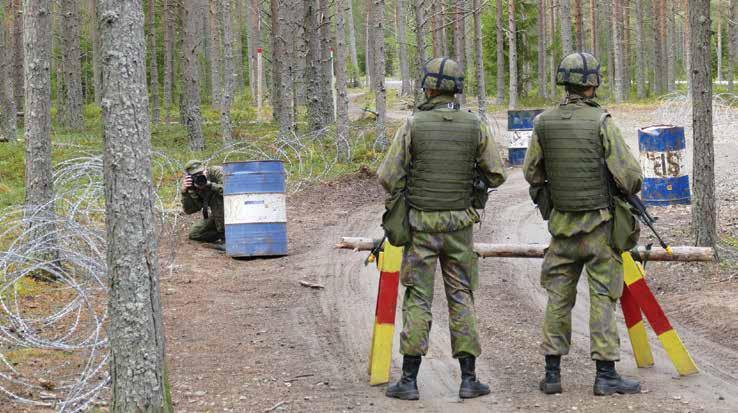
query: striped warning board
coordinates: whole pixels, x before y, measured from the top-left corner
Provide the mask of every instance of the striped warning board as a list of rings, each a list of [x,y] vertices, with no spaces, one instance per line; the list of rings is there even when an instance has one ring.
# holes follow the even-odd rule
[[[380,253],[378,264],[380,272],[380,277],[376,308],[375,322],[369,360],[370,385],[378,385],[388,383],[390,379],[390,375],[392,356],[392,347],[395,329],[395,321],[399,284],[399,274],[402,262],[403,248],[393,246],[385,240],[384,251]]]
[[[624,252],[623,259],[625,286],[621,303],[638,367],[647,367],[653,365],[653,356],[642,319],[641,313],[645,314],[646,318],[658,337],[667,353],[680,375],[684,376],[697,373],[697,367],[678,334],[672,326],[645,280],[645,271],[642,265],[636,262],[629,252]]]

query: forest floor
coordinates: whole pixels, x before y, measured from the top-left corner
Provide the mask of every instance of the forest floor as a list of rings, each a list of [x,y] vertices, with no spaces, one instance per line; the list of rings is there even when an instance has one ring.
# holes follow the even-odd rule
[[[574,348],[563,367],[565,394],[545,397],[537,389],[543,366],[538,347],[545,295],[538,283],[540,260],[512,259],[488,259],[481,262],[481,279],[476,301],[483,347],[478,376],[492,385],[492,395],[469,401],[458,400],[459,371],[449,351],[448,318],[439,278],[437,282],[431,349],[420,370],[420,402],[401,402],[384,397],[385,386],[369,387],[366,373],[378,280],[376,268],[362,266],[365,255],[332,249],[341,236],[379,236],[383,194],[372,173],[365,169],[338,181],[317,185],[289,199],[290,257],[268,260],[233,260],[183,239],[182,248],[190,252],[181,258],[176,273],[162,281],[173,396],[178,412],[356,411],[367,412],[539,411],[738,412],[738,280],[735,260],[728,255],[721,264],[650,263],[648,280],[701,370],[701,374],[680,379],[655,336],[651,336],[657,365],[649,369],[636,369],[624,325],[620,325],[623,359],[619,364],[622,374],[643,380],[644,393],[633,396],[593,397],[591,388],[595,370],[588,356],[588,302],[586,282],[582,280],[574,316]],[[531,205],[520,169],[509,169],[509,180],[492,198],[475,240],[482,242],[548,242],[545,225]],[[689,206],[652,209],[661,218],[659,226],[674,244],[689,244]],[[738,144],[718,143],[718,182],[735,182]],[[722,233],[736,235],[735,188],[720,188]],[[632,148],[636,148],[633,126],[641,123],[642,110],[624,108],[613,110]],[[401,358],[395,350],[393,376],[398,377]],[[301,279],[324,286],[321,290],[302,287]]]
[[[642,380],[644,393],[631,396],[593,397],[594,364],[589,360],[587,281],[580,282],[578,301],[574,314],[574,348],[563,364],[564,394],[544,397],[536,388],[543,371],[543,360],[537,351],[546,296],[538,282],[541,261],[532,259],[487,259],[480,262],[480,287],[475,296],[483,351],[478,363],[478,376],[492,386],[492,395],[462,402],[458,397],[459,370],[450,353],[447,309],[438,275],[430,350],[421,367],[419,382],[421,401],[405,403],[384,397],[385,386],[370,387],[366,373],[374,314],[378,277],[376,267],[362,265],[366,255],[333,249],[340,236],[379,237],[384,195],[370,168],[357,166],[357,173],[332,181],[316,184],[288,198],[290,256],[276,259],[236,260],[187,240],[185,225],[178,234],[178,259],[172,272],[162,274],[162,294],[167,342],[167,363],[176,412],[408,412],[517,412],[603,411],[614,412],[738,412],[738,269],[735,258],[738,235],[737,187],[738,171],[738,140],[722,139],[715,146],[723,262],[704,264],[648,263],[648,281],[700,368],[700,374],[680,379],[654,334],[650,334],[657,364],[651,369],[636,369],[622,318],[620,324],[623,360],[618,366],[622,374]],[[547,243],[547,229],[529,200],[520,168],[508,168],[509,181],[492,195],[481,225],[475,228],[477,242]],[[673,245],[690,243],[690,206],[653,208],[651,213],[660,217],[659,226]],[[633,150],[638,151],[634,127],[647,125],[652,108],[622,106],[612,110]],[[0,398],[0,411],[37,412],[35,408],[8,405]],[[398,377],[401,360],[396,333],[392,377]],[[389,118],[398,121],[408,114],[398,106],[389,112]],[[300,285],[301,280],[324,286],[315,290]],[[493,118],[501,125],[506,114],[494,113]],[[651,240],[647,228],[643,230],[642,243]],[[503,150],[506,137],[499,133],[498,140]],[[186,218],[188,225],[197,218]]]

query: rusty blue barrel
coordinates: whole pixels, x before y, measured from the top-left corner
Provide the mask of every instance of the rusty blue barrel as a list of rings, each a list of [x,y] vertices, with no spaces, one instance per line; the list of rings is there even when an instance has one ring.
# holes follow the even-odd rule
[[[224,193],[226,253],[229,257],[285,256],[288,252],[286,201],[286,175],[283,161],[269,160],[266,161],[230,162],[223,165],[225,177]]]
[[[511,143],[508,147],[508,160],[511,166],[519,166],[523,164],[526,155],[529,142],[534,126],[533,122],[536,116],[544,111],[541,109],[534,109],[530,110],[512,110],[508,111],[508,118],[507,125],[508,131],[514,132]]]
[[[691,204],[690,179],[686,169],[686,142],[683,127],[668,125],[660,125],[643,128],[638,130],[640,157],[640,161],[644,176],[644,183],[641,196],[646,205],[662,205]]]

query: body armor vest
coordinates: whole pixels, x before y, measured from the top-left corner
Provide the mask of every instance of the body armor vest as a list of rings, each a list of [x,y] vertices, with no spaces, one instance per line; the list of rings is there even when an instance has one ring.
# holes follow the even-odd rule
[[[465,210],[471,207],[474,172],[481,133],[479,119],[471,113],[449,109],[444,108],[416,113],[412,122],[411,159],[407,198],[411,207],[424,211],[438,211]]]
[[[599,107],[568,104],[546,112],[539,117],[536,129],[543,149],[545,169],[551,192],[554,209],[564,212],[578,212],[602,209],[610,206],[609,178],[600,131],[603,122],[607,115],[605,110]]]

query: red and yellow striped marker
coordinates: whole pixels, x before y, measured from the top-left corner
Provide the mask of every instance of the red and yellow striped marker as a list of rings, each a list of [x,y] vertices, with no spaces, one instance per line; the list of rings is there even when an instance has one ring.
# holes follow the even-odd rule
[[[672,326],[645,280],[645,271],[642,265],[634,260],[629,251],[622,254],[623,259],[625,286],[621,303],[638,367],[647,367],[653,365],[653,357],[641,315],[643,313],[654,330],[675,367],[681,376],[685,376],[698,373],[698,369],[696,365],[679,336]]]
[[[402,263],[403,253],[403,248],[393,246],[385,240],[383,251],[379,256],[378,265],[380,276],[374,328],[369,360],[370,385],[387,384],[390,379],[393,340],[395,329],[395,319],[399,285],[399,274]]]

